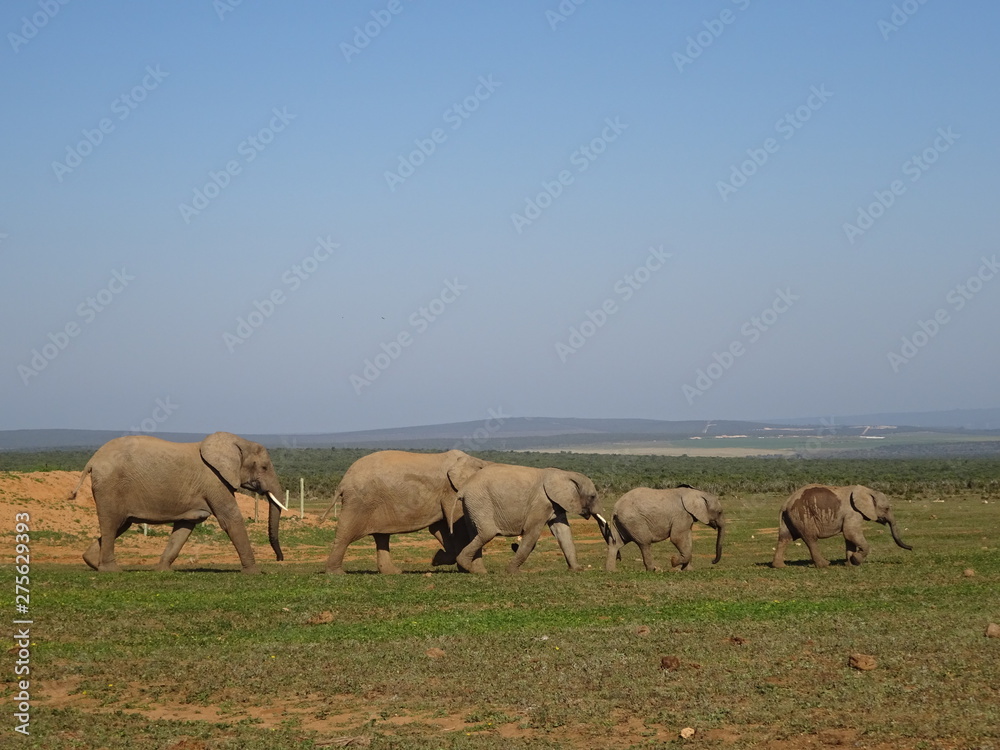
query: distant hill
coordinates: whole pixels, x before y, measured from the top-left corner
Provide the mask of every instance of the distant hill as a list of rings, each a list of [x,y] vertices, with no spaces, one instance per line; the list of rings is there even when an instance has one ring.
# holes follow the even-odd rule
[[[674,421],[631,419],[519,418],[500,416],[485,420],[433,425],[321,434],[275,435],[242,435],[270,447],[360,447],[441,448],[462,447],[467,450],[542,447],[571,439],[575,443],[660,439],[673,440],[702,435],[746,434],[764,429],[766,424],[736,421]],[[54,430],[0,430],[0,451],[95,448],[112,439],[128,433],[102,430]],[[164,433],[155,436],[171,441],[194,442],[203,439],[204,433]]]
[[[789,441],[809,441],[806,446],[813,456],[823,451],[831,438],[852,440],[859,445],[841,445],[838,449],[863,448],[867,455],[877,454],[883,448],[868,441],[889,439],[891,444],[904,434],[918,434],[923,456],[934,452],[936,443],[952,442],[956,432],[959,440],[985,440],[1000,436],[1000,409],[902,414],[875,414],[831,419],[799,419],[758,422],[725,420],[711,421],[674,421],[643,419],[602,419],[494,416],[484,420],[444,424],[321,434],[243,434],[271,448],[386,448],[444,450],[456,447],[470,452],[489,450],[558,450],[591,446],[648,445],[700,438],[718,438],[710,443],[719,447],[739,440],[758,446],[766,444],[759,438],[782,438],[793,450],[797,450]],[[60,449],[93,449],[125,433],[112,430],[0,430],[0,451],[40,451]],[[199,442],[206,433],[156,433],[156,437],[179,442]],[[767,440],[767,444],[777,447],[782,441]]]

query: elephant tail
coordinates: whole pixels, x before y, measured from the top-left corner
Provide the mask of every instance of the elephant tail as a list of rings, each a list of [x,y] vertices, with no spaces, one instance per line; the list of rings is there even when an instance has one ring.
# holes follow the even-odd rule
[[[92,461],[88,461],[81,474],[78,483],[70,492],[66,498],[66,500],[74,500],[76,497],[87,476],[92,474],[93,467],[92,466]]]
[[[334,495],[333,500],[330,505],[322,515],[319,520],[319,523],[323,523],[327,517],[334,509],[340,501],[342,504],[343,495],[343,491],[339,486]]]

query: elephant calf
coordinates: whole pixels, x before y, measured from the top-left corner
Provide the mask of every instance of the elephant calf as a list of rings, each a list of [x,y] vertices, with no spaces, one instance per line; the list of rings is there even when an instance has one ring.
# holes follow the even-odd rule
[[[598,515],[598,521],[609,548],[604,570],[614,572],[621,548],[633,541],[639,545],[646,571],[660,571],[652,558],[651,544],[669,539],[681,554],[671,557],[671,566],[683,570],[690,569],[692,557],[691,529],[695,520],[716,529],[716,553],[713,564],[721,559],[725,520],[721,503],[716,496],[685,485],[674,489],[635,488],[622,496],[615,504],[610,524]]]
[[[869,554],[870,546],[863,534],[863,521],[867,520],[889,525],[894,542],[903,549],[912,550],[911,546],[901,541],[889,501],[883,493],[859,485],[834,487],[812,484],[798,489],[784,503],[780,511],[778,539],[772,564],[776,568],[784,567],[784,551],[791,541],[801,538],[808,548],[814,564],[818,567],[827,567],[829,563],[820,552],[816,541],[843,533],[846,545],[846,559],[849,564],[860,565]]]
[[[457,560],[460,567],[474,573],[487,573],[480,556],[483,546],[497,536],[522,536],[507,570],[512,573],[517,572],[538,541],[543,528],[547,525],[555,537],[571,570],[580,570],[566,513],[572,512],[588,518],[599,510],[598,495],[593,482],[583,474],[552,468],[545,469],[512,465],[494,464],[480,470],[463,488],[459,498],[464,506],[466,520],[472,540],[459,554]]]

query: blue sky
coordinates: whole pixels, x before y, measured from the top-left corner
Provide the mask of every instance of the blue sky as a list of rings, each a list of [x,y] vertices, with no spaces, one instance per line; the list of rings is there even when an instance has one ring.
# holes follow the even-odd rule
[[[322,432],[487,419],[491,409],[515,416],[743,419],[996,407],[1000,284],[996,175],[1000,162],[997,29],[1000,8],[989,2],[639,2],[439,3],[410,1],[272,4],[261,2],[96,3],[16,0],[0,10],[2,127],[0,198],[1,428],[88,428],[161,431]]]

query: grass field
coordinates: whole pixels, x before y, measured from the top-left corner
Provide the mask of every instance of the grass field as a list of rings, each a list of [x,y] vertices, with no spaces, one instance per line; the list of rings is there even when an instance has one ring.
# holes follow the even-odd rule
[[[1000,622],[1000,499],[988,465],[958,462],[870,464],[772,462],[708,459],[680,466],[690,474],[699,465],[728,510],[729,528],[722,562],[711,566],[714,532],[702,528],[696,538],[693,572],[646,574],[634,545],[626,548],[617,574],[603,572],[604,546],[594,522],[572,522],[583,573],[569,573],[552,537],[542,539],[519,576],[500,573],[511,552],[505,540],[497,539],[485,549],[486,578],[431,568],[432,540],[425,532],[394,538],[394,558],[407,572],[400,576],[375,576],[371,541],[353,544],[346,577],[320,573],[335,527],[283,521],[284,564],[268,558],[264,523],[250,525],[265,575],[242,576],[226,537],[209,524],[191,540],[231,552],[231,563],[186,566],[166,575],[133,568],[119,575],[99,575],[80,564],[57,565],[31,559],[31,737],[13,734],[13,649],[6,662],[0,746],[58,748],[297,748],[357,746],[376,748],[822,748],[1000,748],[1000,639],[984,637],[988,622]],[[869,525],[873,552],[865,566],[813,569],[804,547],[791,546],[786,570],[769,569],[780,496],[771,487],[798,479],[800,470],[837,478],[849,468],[874,486],[884,473],[903,533],[913,552],[897,548],[884,527]],[[559,455],[506,458],[590,467],[609,511],[615,497],[640,475],[660,484],[675,479],[676,465],[656,476],[650,459]],[[44,543],[80,552],[90,540],[82,534],[48,532]],[[4,529],[4,563],[13,580],[14,529]],[[853,652],[874,656],[876,668],[862,672],[847,665]],[[823,542],[828,558],[842,560],[842,541]],[[674,549],[666,542],[653,549],[665,563]],[[13,613],[12,579],[1,601]]]

